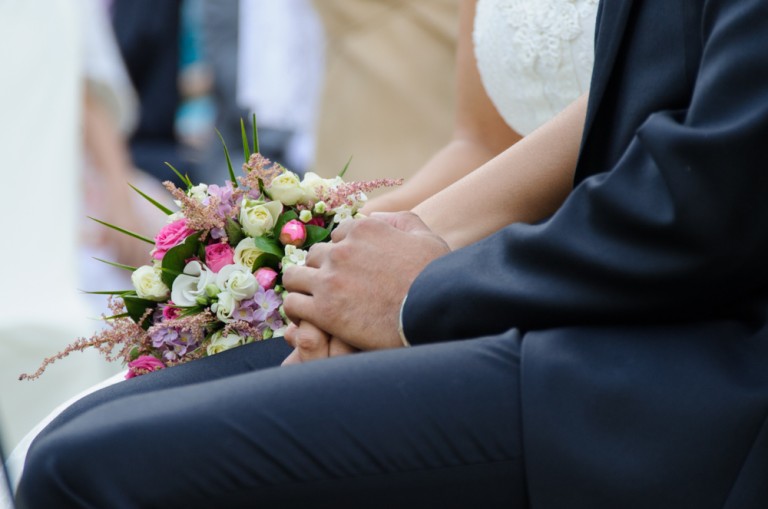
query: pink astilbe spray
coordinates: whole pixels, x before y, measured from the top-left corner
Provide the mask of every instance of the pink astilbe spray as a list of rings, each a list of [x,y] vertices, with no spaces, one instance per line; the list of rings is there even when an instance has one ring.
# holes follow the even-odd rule
[[[323,201],[325,202],[328,209],[333,209],[342,205],[354,205],[355,201],[354,196],[360,193],[366,193],[382,187],[392,187],[402,185],[404,179],[375,179],[375,180],[355,182],[343,183],[333,188],[328,189]]]
[[[201,203],[193,198],[189,197],[185,192],[177,187],[170,180],[162,183],[173,196],[173,197],[181,203],[181,210],[184,216],[187,220],[186,226],[193,230],[198,231],[207,232],[215,228],[224,228],[225,224],[225,219],[218,214],[218,207],[220,203],[219,197],[215,196],[211,196],[207,205]]]
[[[109,327],[96,333],[89,339],[81,337],[55,355],[44,359],[37,371],[31,374],[23,374],[19,376],[19,380],[34,380],[40,377],[49,366],[58,360],[62,359],[77,351],[83,351],[89,348],[96,348],[111,362],[121,359],[128,363],[131,350],[139,343],[145,343],[148,339],[147,332],[129,317],[124,316],[107,320],[106,316],[102,315]],[[123,315],[126,311],[123,300],[110,296],[108,304],[113,316]],[[152,312],[149,308],[138,322],[143,323]]]
[[[266,188],[271,184],[272,180],[286,171],[285,168],[278,163],[272,163],[270,160],[258,153],[254,153],[250,157],[248,162],[243,164],[244,177],[238,177],[239,183],[244,187],[254,190],[259,190],[259,186],[258,182],[260,179]]]

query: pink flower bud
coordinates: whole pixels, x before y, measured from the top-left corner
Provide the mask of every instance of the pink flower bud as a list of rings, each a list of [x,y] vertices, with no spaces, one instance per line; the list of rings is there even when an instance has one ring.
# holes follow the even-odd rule
[[[259,285],[265,289],[270,289],[275,286],[278,274],[274,269],[267,267],[262,267],[257,270],[254,275]]]
[[[300,248],[306,240],[306,228],[302,222],[296,219],[289,221],[282,228],[279,239],[282,244],[287,245],[292,245]]]

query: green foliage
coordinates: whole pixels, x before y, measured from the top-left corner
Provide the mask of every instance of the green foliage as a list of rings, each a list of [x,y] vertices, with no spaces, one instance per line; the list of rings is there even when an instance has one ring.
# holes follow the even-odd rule
[[[183,184],[187,186],[187,190],[194,186],[193,185],[188,175],[184,175],[172,165],[170,163],[166,162],[165,163],[179,178]]]
[[[225,230],[230,246],[236,247],[239,242],[245,238],[242,229],[238,223],[232,218],[228,218],[225,226]]]
[[[154,245],[155,243],[154,241],[143,236],[139,234],[129,231],[106,222],[92,217],[90,216],[86,216],[90,219],[96,222],[115,230],[145,242]]]
[[[305,243],[302,247],[302,249],[308,249],[312,245],[316,243],[324,241],[330,234],[331,230],[328,228],[324,228],[319,226],[313,225],[306,225],[306,230],[307,234]]]
[[[171,215],[173,212],[168,208],[164,206],[140,190],[131,184],[127,184],[135,191],[156,207],[167,215]]]
[[[338,176],[342,179],[345,175],[350,165],[352,158],[352,156],[350,156],[350,157],[342,170],[339,174]]]
[[[264,237],[255,237],[254,239],[255,247],[265,253],[271,254],[280,258],[281,260],[284,255],[284,252],[282,247],[279,242],[275,239]]]
[[[259,145],[258,131],[257,128],[256,115],[257,114],[253,113],[252,118],[252,131],[253,147],[253,151],[258,154],[260,150]]]
[[[241,133],[242,141],[244,156],[245,164],[249,161],[251,153],[244,122],[242,118],[240,119]]]
[[[227,147],[224,139],[220,132],[216,129],[216,133],[220,140],[222,144],[229,173],[230,179],[234,187],[238,187],[236,176],[235,176],[230,156],[229,151]]]
[[[137,267],[135,267],[118,263],[105,260],[97,257],[93,257],[93,259],[117,268],[133,272],[133,271],[137,270]]]
[[[151,326],[151,319],[145,319],[143,323],[139,323],[139,322],[149,308],[153,309],[157,306],[157,302],[137,297],[138,296],[125,295],[123,298],[127,312],[132,319],[143,328],[146,330]]]
[[[182,273],[187,261],[198,254],[198,250],[201,244],[199,240],[200,234],[199,232],[186,238],[183,243],[173,247],[166,252],[162,260],[162,281],[170,288],[178,275]]]

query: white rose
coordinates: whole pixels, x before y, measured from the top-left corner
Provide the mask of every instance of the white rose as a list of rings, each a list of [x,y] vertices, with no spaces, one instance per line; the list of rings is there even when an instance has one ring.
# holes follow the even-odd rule
[[[211,310],[216,314],[218,319],[223,322],[226,323],[233,321],[232,316],[237,303],[234,297],[231,293],[225,291],[218,294],[218,301],[211,306]]]
[[[202,203],[208,196],[207,192],[208,188],[207,184],[202,183],[197,185],[190,188],[187,194],[196,201]]]
[[[256,237],[261,236],[272,231],[282,211],[282,204],[277,201],[265,202],[248,198],[244,198],[242,202],[240,216],[240,221],[245,232],[252,237]]]
[[[235,263],[253,269],[255,263],[258,257],[264,252],[256,247],[254,239],[250,237],[246,237],[238,243],[235,249],[233,257]]]
[[[313,202],[324,196],[327,185],[327,181],[315,173],[311,172],[306,172],[300,185],[304,195],[304,201]]]
[[[305,265],[306,258],[308,251],[300,249],[290,244],[285,246],[285,255],[282,260],[282,267],[285,268],[292,265],[302,266]]]
[[[175,305],[185,307],[198,305],[197,297],[205,297],[206,286],[214,283],[216,274],[206,269],[200,261],[191,261],[185,267],[182,274],[178,275],[173,283],[171,293],[171,299]]]
[[[298,177],[294,172],[286,171],[273,179],[270,184],[266,189],[267,194],[272,198],[281,202],[286,205],[291,206],[304,199],[304,192],[300,186],[300,181]]]
[[[255,293],[259,286],[258,282],[249,269],[241,265],[233,264],[222,267],[216,275],[216,285],[222,290],[228,292],[238,301],[252,297]]]
[[[220,331],[213,334],[211,338],[211,341],[207,348],[207,355],[213,355],[244,344],[248,341],[236,333],[230,332],[226,336]]]
[[[156,301],[163,301],[169,296],[169,290],[161,278],[162,271],[158,268],[151,266],[141,266],[131,274],[131,279],[137,294],[141,298]]]

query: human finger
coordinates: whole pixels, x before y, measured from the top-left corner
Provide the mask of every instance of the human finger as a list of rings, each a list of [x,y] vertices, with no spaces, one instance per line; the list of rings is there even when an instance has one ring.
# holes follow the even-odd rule
[[[347,236],[349,232],[355,225],[368,219],[359,219],[357,220],[350,220],[342,221],[331,233],[331,240],[334,242],[339,242],[343,240]]]
[[[313,273],[316,269],[304,266],[297,266],[293,265],[284,269],[282,280],[283,286],[290,292],[296,292],[306,294],[312,294],[312,283]]]
[[[331,246],[328,242],[320,242],[311,246],[305,260],[306,267],[319,268],[327,257],[328,252]]]
[[[283,366],[303,363],[302,362],[298,349],[294,349],[289,356],[285,358],[281,364]]]
[[[296,347],[295,340],[295,336],[298,328],[296,324],[292,322],[288,325],[284,331],[283,336],[284,340],[291,346],[295,348]]]
[[[314,314],[314,302],[311,296],[295,292],[289,292],[284,298],[283,304],[286,315],[293,322],[299,324],[305,319],[312,321]]]
[[[331,336],[309,322],[303,321],[297,329],[295,337],[296,347],[302,362],[310,361],[329,357],[329,345]]]
[[[346,355],[358,352],[359,350],[355,348],[336,337],[332,337],[329,344],[329,357],[333,357],[337,356]]]

